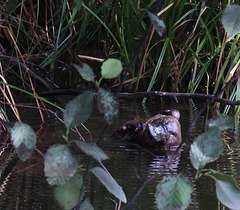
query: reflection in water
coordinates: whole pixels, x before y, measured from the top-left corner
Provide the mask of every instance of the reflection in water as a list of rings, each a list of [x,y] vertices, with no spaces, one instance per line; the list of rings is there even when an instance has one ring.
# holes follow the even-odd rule
[[[158,174],[170,175],[177,174],[178,165],[180,160],[180,156],[178,156],[172,159],[172,156],[171,155],[167,156],[160,157],[157,159],[153,159],[151,163],[148,166],[149,173],[151,176],[151,174],[153,175],[157,173]],[[168,166],[170,167],[168,167],[162,163],[168,163],[170,159],[171,161],[169,165]],[[171,169],[173,170],[170,170]]]
[[[215,184],[209,177],[203,177],[197,181],[194,179],[196,171],[191,165],[189,158],[189,142],[187,142],[180,154],[174,158],[170,163],[172,170],[162,163],[168,163],[172,156],[172,153],[164,154],[153,156],[141,149],[115,140],[111,138],[112,133],[118,129],[127,121],[135,118],[146,120],[167,108],[177,108],[181,113],[182,137],[184,140],[189,125],[195,112],[191,105],[184,103],[177,103],[169,101],[153,101],[147,102],[147,107],[143,108],[141,104],[141,100],[130,100],[126,101],[120,101],[120,111],[118,119],[115,122],[108,130],[100,146],[107,154],[110,159],[102,162],[111,174],[122,187],[126,195],[128,202],[132,199],[143,185],[150,177],[154,177],[145,187],[137,197],[133,205],[127,209],[156,209],[154,198],[157,185],[165,175],[180,174],[187,176],[190,180],[194,191],[192,195],[192,202],[188,209],[215,209],[220,208],[215,192]],[[32,158],[25,162],[18,161],[14,168],[5,179],[0,188],[0,209],[60,209],[53,195],[53,189],[49,186],[44,177],[43,164],[43,159],[38,153],[34,152]],[[215,162],[206,166],[231,175],[236,179],[237,183],[240,183],[240,166],[239,168],[240,155],[239,144],[235,141],[233,132],[228,131],[223,134],[227,143],[223,155]],[[88,196],[95,209],[115,209],[118,201],[113,195],[109,193],[103,185],[91,174],[84,194]],[[54,118],[50,118],[38,133],[38,147],[44,154],[49,146],[57,142],[64,143],[62,136],[65,132],[65,127]],[[92,116],[85,124],[90,131],[94,141],[99,137],[105,124],[101,115],[96,110]],[[191,141],[204,130],[206,121],[208,117],[204,114],[198,121],[191,135]],[[32,113],[22,119],[28,119],[28,123],[34,127],[36,132],[39,128],[40,122],[35,120],[39,117],[37,111],[35,117]],[[85,166],[89,159],[79,151],[79,158]],[[4,166],[3,161],[7,157],[0,155],[0,167]],[[88,133],[83,130],[80,132],[88,140],[90,138]],[[4,141],[1,140],[0,146],[6,146]],[[93,166],[100,166],[96,161]],[[75,135],[72,135],[74,139],[79,138]],[[12,160],[9,154],[8,161]],[[156,154],[155,151],[150,151]]]

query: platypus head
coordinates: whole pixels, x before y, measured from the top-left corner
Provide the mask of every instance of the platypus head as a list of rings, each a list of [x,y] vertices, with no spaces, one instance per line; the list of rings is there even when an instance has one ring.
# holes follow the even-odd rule
[[[136,120],[131,120],[125,123],[119,130],[115,132],[115,137],[119,138],[125,141],[137,141],[138,136],[141,131],[143,130],[143,126],[145,126],[146,125],[140,122],[141,121],[134,119]]]
[[[164,110],[163,115],[169,115],[176,118],[178,121],[180,118],[180,112],[176,109],[166,109],[168,110]]]

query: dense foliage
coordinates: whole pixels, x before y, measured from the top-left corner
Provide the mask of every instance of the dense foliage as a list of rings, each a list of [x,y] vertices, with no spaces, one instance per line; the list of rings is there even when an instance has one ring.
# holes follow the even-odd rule
[[[154,7],[158,1],[126,1],[122,0],[106,1],[70,1],[66,0],[58,1],[38,1],[34,3],[30,1],[15,1],[1,2],[1,49],[2,53],[0,58],[5,66],[11,68],[19,60],[36,74],[46,79],[50,79],[51,83],[62,87],[83,88],[89,85],[83,82],[74,69],[68,64],[72,63],[87,62],[96,67],[99,62],[110,57],[116,57],[123,62],[124,67],[128,66],[138,52],[137,60],[127,76],[127,81],[124,86],[125,90],[134,91],[138,90],[146,91],[152,76],[156,74],[151,88],[155,90],[210,93],[216,93],[232,76],[237,71],[234,67],[238,66],[239,54],[239,36],[233,38],[234,34],[229,34],[233,39],[226,42],[228,36],[222,26],[221,17],[224,10],[228,5],[228,1],[163,1],[159,8]],[[157,12],[164,22],[166,27],[165,32],[161,31],[162,37],[155,33],[153,26],[143,48],[139,49],[139,43],[147,32],[150,21],[148,15]],[[238,86],[234,86],[224,94],[227,98],[233,97],[237,91]],[[115,79],[111,84],[119,84]],[[239,4],[237,0],[230,3]],[[149,10],[153,13],[145,12]]]

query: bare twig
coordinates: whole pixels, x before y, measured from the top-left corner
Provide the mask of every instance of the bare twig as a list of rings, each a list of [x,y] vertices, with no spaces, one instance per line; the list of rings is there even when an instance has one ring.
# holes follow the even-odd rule
[[[154,178],[158,175],[157,174],[156,172],[155,174],[148,178],[146,180],[138,190],[134,196],[122,209],[122,210],[126,210],[125,209],[132,206],[137,198],[143,190],[148,183]]]
[[[235,101],[217,97],[213,94],[209,94],[189,93],[176,93],[157,91],[152,91],[148,92],[144,92],[126,93],[128,92],[122,93],[118,93],[118,97],[121,98],[131,98],[156,97],[172,97],[176,99],[177,98],[191,98],[196,99],[209,100],[211,99],[212,101],[219,102],[223,104],[225,104],[233,106],[240,105],[240,101],[239,100]],[[41,92],[39,94],[40,96],[59,95],[77,95],[83,93],[83,91],[81,91],[73,89],[60,89],[58,90],[53,90]],[[97,95],[97,93],[94,94]]]
[[[78,55],[79,58],[82,59],[93,61],[100,62],[100,63],[104,62],[105,59],[95,57],[82,55]]]
[[[64,124],[63,120],[58,116],[56,112],[55,112],[50,109],[44,108],[33,106],[19,104],[15,104],[16,107],[23,107],[33,109],[37,109],[37,110],[41,109],[41,111],[45,111],[50,113],[54,115],[62,124]],[[81,140],[85,141],[84,137],[76,130],[72,128],[71,129],[74,133],[78,134]],[[10,106],[14,105],[13,104],[6,102],[4,102],[0,100],[1,105],[2,104],[5,104]],[[83,126],[84,128],[86,127],[84,126]],[[1,122],[1,118],[0,120]]]

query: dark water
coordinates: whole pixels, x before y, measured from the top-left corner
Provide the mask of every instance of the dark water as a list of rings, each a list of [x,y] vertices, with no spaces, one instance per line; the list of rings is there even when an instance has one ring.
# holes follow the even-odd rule
[[[173,101],[162,101],[158,100],[148,101],[144,108],[138,100],[120,100],[120,111],[118,119],[115,122],[107,131],[104,138],[101,142],[100,146],[111,159],[103,161],[103,163],[111,174],[122,187],[126,195],[128,202],[132,199],[143,185],[145,181],[154,176],[154,178],[148,183],[137,197],[133,205],[126,209],[157,209],[154,200],[154,196],[158,182],[162,180],[163,176],[173,174],[168,167],[164,166],[161,161],[165,162],[170,158],[170,154],[161,156],[158,159],[137,148],[130,146],[111,138],[112,133],[120,127],[127,121],[135,118],[146,119],[162,111],[167,108],[175,108],[179,109],[181,113],[182,136],[185,140],[187,130],[192,121],[194,113],[197,113],[197,108],[190,102],[186,101],[177,103]],[[60,209],[54,198],[52,188],[48,185],[44,176],[42,156],[35,151],[31,158],[25,162],[18,161],[15,167],[4,180],[0,187],[0,209]],[[187,142],[182,151],[179,157],[175,157],[171,164],[175,174],[182,174],[188,177],[191,181],[193,191],[191,204],[187,209],[223,209],[215,194],[215,185],[213,181],[206,176],[196,181],[194,178],[196,173],[195,169],[191,165],[189,158],[189,142]],[[23,120],[32,126],[37,133],[38,139],[38,149],[45,153],[48,147],[55,143],[65,143],[62,137],[65,132],[65,128],[58,120],[53,117],[48,118],[42,125],[37,111],[22,110],[24,116]],[[238,140],[232,129],[223,133],[226,144],[225,145],[224,154],[215,162],[206,166],[231,175],[232,175],[240,186],[240,169],[239,164],[240,154]],[[115,209],[118,202],[93,175],[90,175],[85,193],[89,198],[95,209]],[[97,140],[106,124],[101,116],[96,110],[92,116],[85,124],[91,133],[93,141]],[[11,146],[6,144],[4,138],[1,138],[0,151],[0,156],[1,168],[3,168],[10,162],[14,162]],[[206,111],[198,120],[196,126],[191,135],[191,140],[204,131],[205,123],[208,118],[212,117],[211,111]],[[87,165],[89,159],[84,155],[79,152],[79,158],[82,164]],[[80,129],[83,136],[88,140],[90,137],[88,133],[82,129]],[[76,139],[79,137],[75,134],[71,134],[71,138]],[[96,162],[92,166],[99,166]]]

